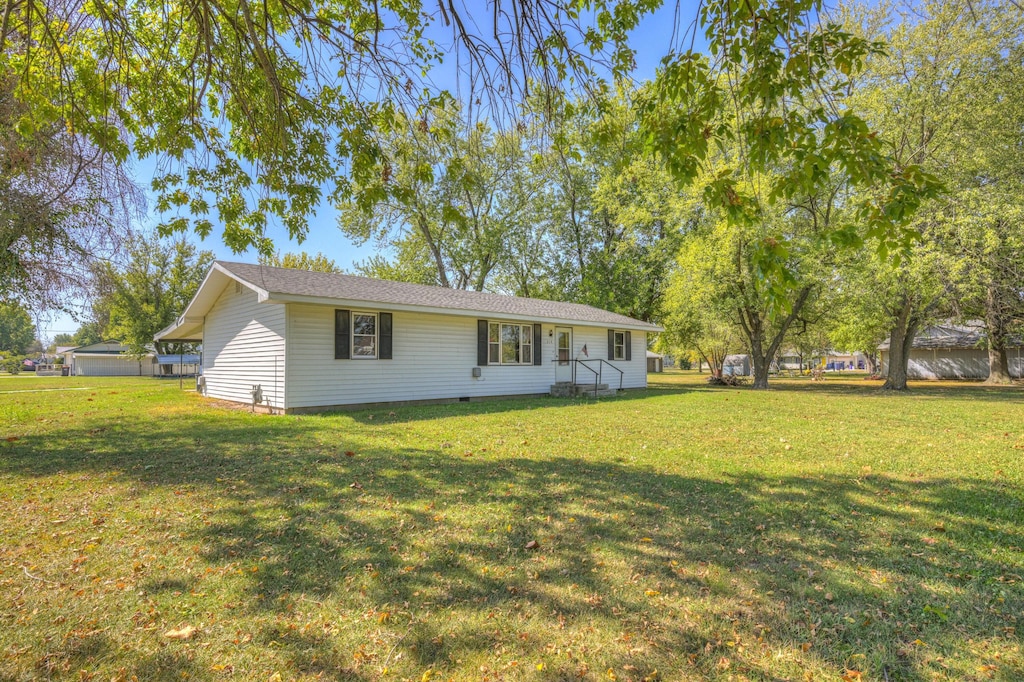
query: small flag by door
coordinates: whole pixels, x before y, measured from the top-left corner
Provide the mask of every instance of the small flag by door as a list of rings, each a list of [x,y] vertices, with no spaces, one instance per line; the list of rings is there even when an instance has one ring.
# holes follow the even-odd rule
[[[588,349],[586,344],[584,344],[584,345],[581,350],[582,350],[582,353],[587,357],[589,357]]]

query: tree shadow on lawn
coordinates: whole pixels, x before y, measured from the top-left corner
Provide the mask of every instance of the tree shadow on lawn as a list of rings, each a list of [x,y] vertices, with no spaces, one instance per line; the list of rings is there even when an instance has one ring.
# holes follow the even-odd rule
[[[861,384],[853,381],[815,382],[782,379],[784,380],[769,380],[769,392],[790,393],[824,394],[832,396],[848,396],[914,400],[951,399],[993,401],[1011,403],[1024,403],[1024,390],[1019,386],[992,386],[970,381],[956,382],[910,382],[908,391],[881,391],[881,381],[865,381]],[[752,390],[748,385],[740,389],[706,386],[706,390]]]
[[[677,386],[661,386],[636,389],[625,389],[617,395],[597,398],[585,397],[563,398],[541,395],[476,399],[469,402],[450,402],[421,405],[384,404],[370,408],[357,406],[347,409],[310,413],[301,416],[308,419],[327,418],[345,415],[361,423],[380,422],[382,415],[387,415],[389,423],[427,421],[440,418],[501,414],[520,411],[549,410],[598,405],[611,402],[629,404],[640,400],[691,393],[702,388],[687,385]]]
[[[317,420],[268,420],[263,428],[221,420],[214,429],[178,416],[100,435],[86,427],[26,438],[0,449],[0,473],[21,477],[101,472],[150,489],[189,487],[219,504],[207,519],[180,520],[181,544],[199,546],[198,558],[205,567],[259,566],[240,577],[247,611],[283,616],[302,598],[364,615],[379,642],[378,664],[388,649],[423,667],[457,670],[456,658],[502,651],[529,661],[548,654],[546,636],[571,650],[597,636],[603,644],[552,664],[540,678],[587,677],[587,668],[632,666],[639,678],[656,668],[664,675],[716,676],[736,673],[765,678],[800,675],[804,665],[836,672],[855,667],[892,680],[924,680],[937,671],[954,679],[976,676],[986,648],[1003,656],[994,669],[1011,680],[1022,664],[1016,628],[1024,603],[1021,587],[1024,489],[1006,480],[942,479],[910,481],[880,476],[766,476],[756,473],[705,478],[571,456],[483,458],[412,448],[385,448],[368,436],[357,457],[347,458],[316,444]],[[330,639],[266,631],[262,639],[294,644],[294,657],[310,671],[328,670],[310,650],[326,651],[335,671],[349,657],[331,649]]]

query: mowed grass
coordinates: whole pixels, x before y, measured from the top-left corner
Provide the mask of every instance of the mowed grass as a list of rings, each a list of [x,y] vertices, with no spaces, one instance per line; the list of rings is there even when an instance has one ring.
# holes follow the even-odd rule
[[[0,381],[0,392],[0,680],[69,679],[124,680],[621,680],[744,679],[837,680],[1024,679],[1020,621],[1024,610],[1024,390],[965,384],[916,384],[909,395],[883,395],[872,381],[779,379],[771,392],[706,387],[695,374],[651,376],[651,389],[597,402],[538,398],[309,416],[261,416],[212,406],[173,382],[148,379],[11,378]],[[188,626],[196,629],[186,640],[164,636]]]

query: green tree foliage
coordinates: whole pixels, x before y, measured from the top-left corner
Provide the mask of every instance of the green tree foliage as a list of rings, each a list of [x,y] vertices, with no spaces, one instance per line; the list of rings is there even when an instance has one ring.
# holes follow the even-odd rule
[[[659,162],[646,155],[628,94],[623,92],[600,113],[561,101],[558,118],[545,126],[524,124],[509,133],[495,133],[482,124],[467,128],[450,116],[393,141],[391,156],[403,162],[379,180],[357,189],[358,200],[343,207],[340,224],[348,236],[390,248],[392,260],[377,256],[358,266],[364,274],[462,288],[487,289],[516,295],[579,301],[647,320],[659,319],[662,295],[674,262],[685,215],[677,186]]]
[[[214,258],[211,252],[198,250],[194,246],[183,240],[167,242],[154,235],[136,240],[129,248],[129,260],[121,267],[107,265],[101,275],[107,284],[107,303],[111,319],[104,335],[120,340],[136,354],[143,355],[153,348],[160,354],[186,352],[181,344],[154,341],[154,335],[174,321],[194,295],[206,274]]]
[[[661,304],[688,215],[683,196],[662,163],[646,154],[633,103],[634,92],[623,90],[598,114],[576,103],[564,103],[552,125],[552,142],[541,157],[542,191],[536,196],[538,223],[545,232],[537,241],[548,245],[549,277],[563,297],[646,320],[658,320],[662,313]]]
[[[710,56],[691,51],[667,56],[655,80],[639,98],[640,119],[648,149],[663,158],[669,171],[683,184],[699,182],[704,202],[734,225],[750,224],[807,198],[819,196],[840,177],[845,184],[866,190],[849,199],[849,219],[824,225],[818,238],[840,244],[856,244],[869,237],[884,250],[908,246],[917,233],[908,223],[924,198],[935,195],[941,185],[912,160],[898,158],[849,104],[848,89],[868,58],[882,54],[882,44],[851,33],[841,25],[827,21],[820,2],[774,2],[739,4],[726,0],[702,3],[699,23],[710,43]],[[772,279],[780,303],[788,298],[786,281],[791,277],[778,250],[790,248],[775,234],[765,233],[755,238],[749,248],[762,252],[751,256],[767,267],[762,274]]]
[[[336,204],[356,200],[363,208],[395,197],[390,192],[368,198],[364,189],[390,179],[410,160],[393,141],[432,126],[438,109],[452,110],[452,92],[432,86],[433,68],[444,61],[463,67],[456,77],[467,116],[489,105],[511,115],[533,82],[543,94],[568,87],[587,94],[588,107],[610,92],[604,79],[624,77],[634,66],[628,35],[662,0],[530,3],[524,0],[494,0],[484,16],[454,3],[365,2],[324,0],[309,4],[215,0],[201,4],[149,1],[8,2],[0,38],[0,66],[21,109],[10,116],[9,130],[28,148],[52,132],[78,150],[97,150],[99,157],[121,165],[131,157],[161,157],[160,172],[153,184],[166,231],[191,229],[205,236],[221,223],[225,243],[238,252],[252,246],[265,255],[274,252],[265,227],[274,220],[300,241],[308,230],[307,218],[325,196]],[[743,163],[784,172],[767,197],[780,202],[811,190],[837,167],[856,185],[873,189],[859,205],[868,234],[887,244],[904,242],[904,222],[931,186],[916,166],[895,164],[864,121],[839,103],[848,78],[877,47],[817,18],[825,16],[821,0],[773,0],[751,3],[714,0],[701,4],[691,30],[706,34],[711,58],[692,51],[670,53],[640,108],[644,141],[679,182],[693,182],[709,151],[721,143],[741,142]],[[515,262],[530,270],[536,243],[507,243],[486,231],[465,244],[470,252],[438,255],[425,235],[423,242],[444,277],[482,289],[490,276],[493,250],[515,246],[525,258]],[[731,170],[722,170],[705,188],[706,200],[738,216],[758,207]],[[599,277],[611,271],[616,282],[636,274],[616,271],[630,260],[618,259],[614,265],[596,263]],[[737,126],[722,126],[722,114],[737,106],[745,113]],[[613,299],[612,308],[637,307]]]
[[[104,337],[104,328],[100,322],[95,319],[82,323],[73,336],[73,344],[78,347],[89,345],[106,340]],[[94,309],[96,307],[94,301]]]
[[[276,253],[270,256],[259,256],[260,264],[269,266],[314,271],[328,273],[337,273],[342,271],[332,259],[319,252],[315,255],[311,255],[304,251],[298,253],[286,253],[282,256]]]
[[[402,250],[418,249],[433,265],[436,285],[482,291],[503,260],[506,236],[528,224],[522,209],[533,191],[520,131],[496,132],[481,122],[467,127],[454,112],[438,109],[418,125],[403,127],[403,132],[386,140],[386,156],[393,161],[380,176],[352,186],[354,201],[342,205],[338,222],[343,232],[358,243],[369,241],[381,246],[401,244]]]
[[[27,310],[20,304],[10,302],[6,303],[0,302],[0,352],[12,355],[22,355],[26,353],[35,340],[35,326]]]
[[[283,1],[215,0],[201,4],[148,0],[132,3],[74,0],[67,2],[7,2],[0,40],[0,67],[25,111],[13,121],[12,130],[29,142],[51,125],[75,140],[121,161],[159,155],[166,162],[154,183],[159,209],[172,215],[165,227],[211,233],[215,220],[224,225],[224,241],[238,251],[253,245],[268,256],[274,250],[264,231],[271,218],[300,240],[325,187],[337,197],[346,193],[350,182],[364,183],[387,163],[380,142],[429,109],[453,100],[450,94],[433,86],[431,68],[450,59],[463,68],[454,77],[481,106],[505,107],[535,82],[555,86],[574,81],[600,91],[595,72],[622,74],[633,65],[626,35],[657,2],[597,4],[585,15],[573,4],[537,5],[519,0],[500,0],[479,15],[454,2],[428,6],[413,2],[368,3],[351,0],[325,0],[299,5]]]
[[[1019,260],[1019,214],[1021,197],[1020,148],[1020,72],[1021,12],[1003,11],[994,3],[963,4],[943,1],[918,4],[903,2],[850,11],[848,22],[870,40],[887,39],[887,52],[870,55],[863,77],[855,81],[851,101],[881,132],[880,138],[900,164],[921,164],[941,179],[947,191],[925,204],[909,224],[921,238],[913,247],[899,254],[888,268],[862,258],[864,271],[846,274],[865,288],[848,314],[870,327],[887,320],[890,356],[886,389],[906,389],[907,364],[915,332],[935,316],[986,309],[985,301],[1010,301]],[[1005,336],[1002,324],[994,320],[996,346]]]
[[[378,279],[415,283],[429,285],[437,285],[437,270],[428,250],[422,245],[414,233],[406,233],[389,243],[390,258],[380,253],[354,264],[354,269],[357,274]]]
[[[770,365],[784,349],[783,343],[791,329],[814,316],[814,307],[831,272],[836,247],[822,235],[830,229],[832,217],[839,213],[836,203],[839,188],[833,187],[820,196],[795,199],[793,205],[770,213],[759,212],[756,220],[733,222],[720,212],[711,213],[684,237],[677,273],[670,289],[667,331],[689,341],[691,349],[700,339],[708,347],[714,335],[720,337],[719,346],[727,337],[723,331],[730,326],[742,340],[745,351],[750,354],[755,388],[767,388]]]

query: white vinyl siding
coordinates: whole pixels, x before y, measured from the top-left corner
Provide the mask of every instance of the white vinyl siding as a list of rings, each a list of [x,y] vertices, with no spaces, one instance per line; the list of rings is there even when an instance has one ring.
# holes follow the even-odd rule
[[[261,385],[264,402],[278,408],[284,408],[286,305],[259,303],[255,292],[244,286],[237,288],[231,283],[224,290],[205,318],[203,333],[204,376],[207,396],[250,404],[252,386]],[[333,324],[333,311],[325,309],[329,317]],[[328,339],[333,345],[333,325]]]
[[[555,341],[549,334],[555,325],[541,325],[542,348],[531,348],[531,353],[542,353],[541,365],[488,365],[481,368],[481,378],[471,377],[477,358],[477,320],[469,317],[423,313],[395,312],[393,318],[393,360],[377,362],[334,359],[334,307],[293,303],[288,305],[288,372],[287,407],[294,408],[368,403],[547,393],[554,380]],[[644,332],[632,332],[634,362],[615,362],[626,372],[623,388],[646,387],[645,338]],[[574,326],[574,358],[586,342],[592,358],[598,358],[607,343],[607,328]],[[617,388],[618,374],[611,371],[615,378],[606,377],[606,382]]]
[[[631,360],[607,360],[608,336],[607,328],[573,326],[573,348],[570,359],[589,360],[586,364],[598,370],[601,364],[600,360],[604,360],[605,366],[602,372],[601,381],[614,389],[619,389],[619,373],[608,368],[609,364],[623,371],[622,388],[645,388],[647,384],[646,362],[644,360],[646,353],[646,333],[641,331],[631,331]],[[585,384],[594,382],[594,375],[585,369],[577,368],[577,383]],[[545,325],[543,334],[546,342],[549,327]],[[584,344],[587,348],[589,357],[582,352]],[[549,356],[545,356],[545,364],[554,364],[548,361]]]

